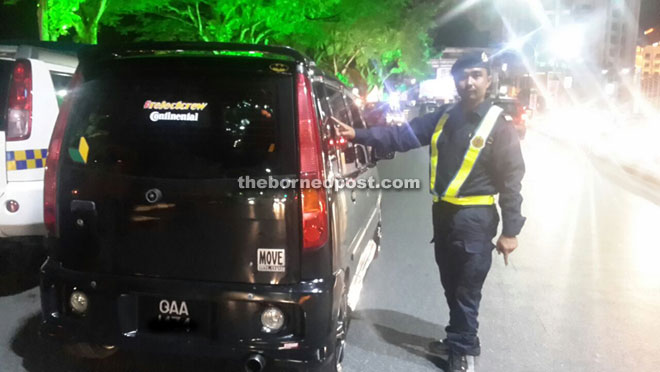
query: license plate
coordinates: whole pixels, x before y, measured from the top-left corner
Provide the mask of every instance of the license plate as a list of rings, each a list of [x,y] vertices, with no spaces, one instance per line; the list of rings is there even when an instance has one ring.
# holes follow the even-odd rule
[[[176,299],[151,297],[142,297],[140,303],[140,317],[142,321],[142,326],[152,332],[179,332],[186,333],[197,332],[205,325],[208,320],[208,306],[200,302]]]

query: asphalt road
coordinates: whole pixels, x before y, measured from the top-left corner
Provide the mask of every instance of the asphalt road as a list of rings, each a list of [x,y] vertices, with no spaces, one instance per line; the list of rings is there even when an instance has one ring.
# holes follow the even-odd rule
[[[485,286],[480,318],[482,355],[477,361],[477,371],[582,371],[622,371],[651,372],[660,370],[660,318],[660,244],[659,240],[660,202],[652,187],[641,187],[625,173],[605,161],[590,158],[580,150],[532,132],[523,143],[528,172],[524,182],[524,214],[528,221],[519,239],[521,248],[512,255],[508,268],[497,255]],[[431,340],[443,337],[447,313],[431,246],[430,201],[427,191],[428,149],[419,149],[379,164],[382,177],[422,178],[422,190],[386,191],[383,203],[383,238],[381,254],[371,267],[349,332],[344,368],[346,372],[419,371],[440,371],[446,365],[443,359],[426,354],[425,347]],[[229,370],[219,362],[169,356],[120,353],[107,361],[79,362],[65,355],[58,346],[46,343],[37,337],[39,299],[33,272],[38,265],[38,255],[25,254],[9,263],[4,253],[0,255],[0,372],[215,371]]]

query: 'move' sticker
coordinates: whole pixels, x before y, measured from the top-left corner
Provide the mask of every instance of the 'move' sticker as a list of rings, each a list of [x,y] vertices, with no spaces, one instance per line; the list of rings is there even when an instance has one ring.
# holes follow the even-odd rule
[[[262,249],[257,250],[257,256],[258,263],[257,267],[258,271],[267,272],[284,272],[286,267],[285,254],[285,249]]]

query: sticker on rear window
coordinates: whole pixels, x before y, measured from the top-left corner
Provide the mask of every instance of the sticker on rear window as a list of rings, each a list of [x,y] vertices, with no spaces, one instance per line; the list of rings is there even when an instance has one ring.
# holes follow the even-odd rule
[[[257,267],[258,271],[267,272],[284,272],[286,267],[285,258],[285,249],[264,249],[262,248],[257,251],[257,256],[258,263]]]
[[[203,111],[207,106],[208,102],[188,102],[180,101],[174,102],[164,101],[158,101],[146,100],[143,106],[143,109],[148,110],[168,110],[164,112],[158,111],[152,111],[149,116],[149,118],[152,122],[165,121],[199,121],[199,112]],[[176,113],[171,111],[179,111],[182,113]],[[190,111],[188,112],[181,112],[183,111]]]
[[[86,164],[88,159],[89,150],[89,146],[85,138],[86,137],[80,137],[79,144],[78,148],[72,147],[69,148],[69,154],[71,158],[74,162]]]
[[[288,72],[290,67],[285,64],[279,63],[274,63],[269,66],[269,68],[273,71],[277,73],[281,73]]]

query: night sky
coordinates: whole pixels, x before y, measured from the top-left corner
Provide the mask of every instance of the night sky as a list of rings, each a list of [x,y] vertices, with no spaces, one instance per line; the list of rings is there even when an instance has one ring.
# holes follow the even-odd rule
[[[640,30],[645,30],[653,27],[657,30],[648,36],[650,42],[655,42],[660,41],[660,0],[643,0],[641,9],[640,13]]]

